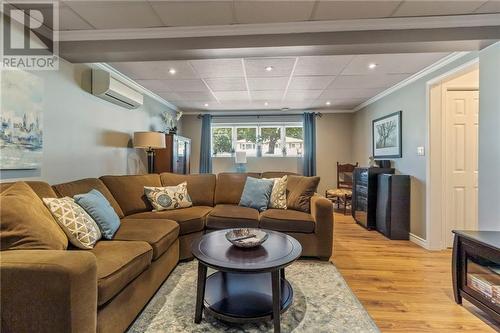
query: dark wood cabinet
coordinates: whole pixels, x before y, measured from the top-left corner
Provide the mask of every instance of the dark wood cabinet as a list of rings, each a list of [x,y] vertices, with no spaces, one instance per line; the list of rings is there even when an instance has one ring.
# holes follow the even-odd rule
[[[390,239],[399,240],[409,240],[410,224],[410,176],[406,175],[378,174],[378,188],[376,214],[376,229]]]
[[[162,149],[155,149],[154,164],[154,173],[169,172],[183,174],[189,174],[190,172],[191,139],[173,134],[166,134],[166,148]]]
[[[500,322],[500,231],[453,231],[455,235],[453,248],[452,267],[452,274],[454,297],[457,304],[462,304],[462,298],[464,298],[485,312],[498,322]]]
[[[353,175],[352,215],[356,222],[368,229],[376,229],[376,210],[377,202],[378,174],[394,174],[394,168],[381,168],[373,167],[365,168],[361,167],[359,168],[355,168]]]

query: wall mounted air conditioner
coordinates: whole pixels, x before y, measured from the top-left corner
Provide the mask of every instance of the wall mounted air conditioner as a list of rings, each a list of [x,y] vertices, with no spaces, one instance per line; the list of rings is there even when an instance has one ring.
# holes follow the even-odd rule
[[[143,104],[143,95],[128,85],[116,79],[107,71],[99,69],[92,69],[92,94],[105,100],[129,109],[135,109]]]

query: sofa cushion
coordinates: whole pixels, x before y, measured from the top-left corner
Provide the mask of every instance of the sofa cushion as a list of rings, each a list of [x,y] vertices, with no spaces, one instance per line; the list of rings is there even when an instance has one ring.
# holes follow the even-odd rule
[[[72,197],[79,194],[87,193],[94,189],[99,191],[109,202],[115,211],[117,215],[121,218],[124,216],[123,212],[118,203],[104,183],[100,179],[96,178],[88,178],[75,181],[53,185],[55,192],[61,197],[65,196]]]
[[[256,209],[234,205],[228,205],[222,204],[216,206],[207,217],[206,224],[207,228],[216,229],[234,228],[251,227],[258,227],[258,221],[259,213]]]
[[[195,206],[187,208],[156,212],[146,212],[133,214],[126,217],[123,221],[130,218],[135,219],[168,219],[176,221],[180,227],[179,234],[184,235],[203,230],[204,228],[206,216],[213,208],[204,206]]]
[[[99,241],[91,251],[96,256],[98,285],[98,306],[102,305],[111,299],[133,280],[150,266],[153,254],[153,250],[147,242],[139,241],[106,241]]]
[[[30,186],[23,182],[19,182],[14,184],[0,194],[0,242],[1,250],[14,249],[64,250],[67,248],[68,240],[66,236],[43,203]]]
[[[216,183],[216,176],[213,174],[197,174],[185,175],[170,173],[162,173],[160,176],[162,186],[171,186],[179,184],[183,182],[187,182],[187,189],[194,206],[214,206],[214,198]]]
[[[278,209],[268,209],[260,214],[260,222],[259,224],[260,228],[273,230],[283,232],[293,232],[310,233],[314,232],[315,226],[314,220],[311,214],[299,211],[287,209],[288,210]]]
[[[41,181],[26,181],[25,183],[34,191],[39,198],[54,198],[59,196],[57,194],[48,183]],[[10,182],[6,183],[1,183],[0,186],[0,192],[2,192],[6,190],[16,183],[17,182]]]
[[[179,226],[175,221],[164,219],[136,219],[126,218],[128,219],[123,219],[119,229],[115,235],[113,240],[134,241],[145,241],[153,248],[153,260],[155,260],[161,256],[175,241],[179,234]]]
[[[153,211],[171,210],[183,208],[187,208],[193,206],[193,204],[187,190],[187,182],[184,182],[175,186],[157,187],[144,187],[144,191],[148,199],[153,207]]]
[[[260,178],[260,173],[218,173],[215,194],[215,204],[232,204],[237,205],[240,201],[244,186],[245,186],[246,178],[249,176],[255,178]]]
[[[274,183],[274,180],[270,179],[259,179],[251,177],[247,177],[245,185],[241,197],[239,204],[240,206],[253,208],[259,211],[263,211],[267,209],[270,199]]]
[[[89,214],[70,197],[64,197],[62,198],[44,198],[43,201],[50,211],[61,228],[66,234],[71,243],[75,246],[82,249],[89,249],[93,248],[95,244],[102,236],[99,227]]]
[[[125,216],[139,212],[150,211],[153,209],[149,201],[144,193],[144,186],[161,187],[160,178],[158,174],[149,174],[145,175],[136,175],[114,176],[104,176],[100,177],[120,206]]]
[[[120,225],[120,219],[105,196],[99,191],[93,188],[90,192],[82,194],[78,194],[74,196],[75,202],[80,206],[94,219],[100,230],[103,238],[112,239]]]
[[[310,212],[310,204],[311,198],[317,190],[318,185],[321,177],[314,177],[294,176],[292,175],[288,177],[287,188],[287,208],[301,211],[306,213]]]

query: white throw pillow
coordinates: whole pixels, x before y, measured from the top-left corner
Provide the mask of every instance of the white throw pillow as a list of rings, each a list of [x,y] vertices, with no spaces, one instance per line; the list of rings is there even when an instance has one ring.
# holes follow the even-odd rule
[[[172,210],[174,209],[191,207],[193,205],[190,197],[187,191],[187,182],[184,182],[176,186],[158,187],[144,187],[145,194],[153,207],[153,211]]]
[[[287,185],[287,181],[288,177],[286,175],[280,178],[271,178],[274,182],[270,199],[269,204],[269,208],[282,209],[287,209],[287,200],[286,195]]]
[[[73,198],[67,197],[62,198],[43,198],[44,202],[57,222],[66,234],[72,244],[77,247],[83,249],[92,249],[97,241],[101,238],[101,233],[95,221],[86,213],[84,209],[74,202]]]

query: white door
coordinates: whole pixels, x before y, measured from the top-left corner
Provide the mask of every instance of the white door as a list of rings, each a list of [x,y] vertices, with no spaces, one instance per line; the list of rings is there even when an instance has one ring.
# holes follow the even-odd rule
[[[477,230],[478,222],[478,125],[479,95],[478,91],[447,91],[445,105],[445,134],[444,141],[445,159],[444,163],[445,189],[444,207],[445,211],[445,239],[447,247],[451,247],[453,239],[451,230],[455,229],[470,230]]]

